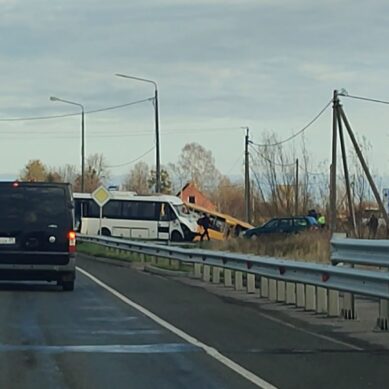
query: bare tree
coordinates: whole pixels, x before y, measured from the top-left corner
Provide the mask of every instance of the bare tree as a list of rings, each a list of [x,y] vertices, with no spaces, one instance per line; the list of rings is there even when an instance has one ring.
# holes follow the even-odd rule
[[[109,179],[110,175],[105,157],[101,154],[97,154],[88,155],[86,167],[84,174],[85,186],[84,188],[85,192],[92,192],[102,184],[102,179]],[[81,191],[81,182],[82,178],[79,174],[75,180],[73,190],[76,191]]]
[[[170,179],[170,175],[168,170],[163,168],[161,168],[160,176],[161,192],[162,193],[167,194],[171,194],[172,192],[172,183]],[[155,189],[156,181],[156,172],[153,168],[150,172],[150,175],[148,181],[148,186],[151,191],[154,187]]]
[[[304,141],[301,143],[299,152],[292,146],[280,142],[274,133],[265,133],[260,146],[252,146],[252,163],[255,179],[258,185],[259,195],[263,200],[262,208],[262,212],[266,212],[269,216],[294,215],[296,206],[295,202],[296,194],[296,188],[298,188],[298,213],[304,213],[312,204],[312,195],[310,191],[309,173],[310,167],[310,159]],[[298,170],[298,182],[296,182],[296,159],[299,159]]]
[[[74,184],[79,174],[75,165],[66,164],[66,165],[57,169],[56,170],[60,176],[61,176],[63,181],[69,183]]]
[[[184,146],[178,159],[177,163],[174,167],[170,164],[170,170],[176,174],[176,178],[184,184],[190,181],[202,191],[210,192],[216,188],[220,179],[221,175],[215,165],[215,161],[211,151],[205,149],[204,147],[197,143],[189,143]]]
[[[149,167],[146,163],[141,161],[134,165],[134,166],[130,171],[124,181],[123,185],[126,190],[134,191],[138,193],[145,194],[149,192],[149,183],[148,185],[149,177]]]

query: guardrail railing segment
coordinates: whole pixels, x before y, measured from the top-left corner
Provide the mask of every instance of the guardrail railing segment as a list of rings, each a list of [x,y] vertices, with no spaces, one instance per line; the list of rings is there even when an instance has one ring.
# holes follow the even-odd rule
[[[219,271],[232,271],[236,273],[235,280],[240,278],[239,272],[259,276],[263,288],[268,290],[265,294],[276,296],[276,301],[288,301],[287,292],[295,294],[289,300],[298,302],[298,285],[303,286],[307,291],[309,286],[316,287],[318,291],[324,287],[327,291],[338,291],[384,299],[387,305],[389,298],[389,273],[375,270],[330,265],[237,253],[206,250],[197,248],[184,248],[132,241],[111,237],[78,235],[78,240],[85,242],[93,242],[103,246],[155,257],[160,257],[190,263],[203,269],[204,279],[210,279],[211,269],[215,269]],[[332,249],[331,262],[335,264],[343,263],[350,264],[358,264],[389,267],[389,241],[344,239],[335,238],[331,242]],[[354,318],[355,305],[354,299],[344,298],[342,314],[346,318]],[[379,324],[380,328],[387,329],[388,325],[388,314],[382,315],[389,306],[380,308]],[[339,299],[339,294],[328,294],[330,299]],[[327,301],[327,294],[324,302],[329,306],[334,306],[334,301]],[[332,312],[327,312],[336,316],[338,302]],[[313,300],[305,294],[304,301]],[[320,301],[316,301],[315,306],[323,305]],[[268,283],[268,280],[274,280],[277,284]],[[276,288],[276,292],[269,290],[272,286]],[[220,279],[215,271],[215,279]],[[290,287],[285,290],[285,282]],[[318,299],[315,292],[314,299]]]

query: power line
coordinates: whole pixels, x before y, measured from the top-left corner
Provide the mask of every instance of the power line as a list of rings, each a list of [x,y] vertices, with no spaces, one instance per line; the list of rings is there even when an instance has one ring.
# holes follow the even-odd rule
[[[34,117],[4,118],[0,118],[0,122],[5,122],[24,121],[45,120],[61,118],[69,117],[74,116],[79,116],[80,112],[72,113],[59,115],[39,116]],[[110,110],[118,109],[145,102],[154,100],[154,97],[135,101],[119,105],[111,106],[89,111],[85,111],[85,114],[97,113]]]
[[[136,162],[148,154],[155,149],[155,144],[154,146],[141,155],[135,159],[131,160],[131,161],[120,164],[114,165],[109,165],[106,167],[110,168],[114,168],[126,166],[132,164]]]
[[[3,136],[9,135],[12,136],[6,139],[18,139],[17,136],[34,135],[44,135],[49,136],[53,138],[68,139],[79,138],[78,131],[73,129],[69,130],[65,130],[61,129],[61,133],[55,132],[54,130],[38,131],[12,131],[1,131],[0,134]],[[135,132],[130,132],[123,130],[111,131],[108,135],[106,130],[93,130],[88,133],[95,138],[103,138],[124,137],[141,136],[153,134],[155,133],[152,131],[145,131],[139,130]],[[181,131],[175,130],[170,130],[162,131],[161,134],[165,136],[181,134],[186,134],[194,131],[190,129],[186,129]],[[204,129],[196,131],[216,132],[221,130],[220,129]]]
[[[339,93],[339,96],[347,97],[353,99],[363,100],[365,101],[374,102],[378,103],[385,104],[389,105],[389,101],[382,100],[370,98],[358,96],[350,95],[344,92],[343,93]]]
[[[296,163],[294,162],[286,164],[277,163],[277,162],[271,160],[262,154],[257,150],[253,148],[254,151],[263,159],[270,164],[274,166],[285,168],[286,167],[290,167],[295,166]]]
[[[227,175],[229,175],[236,166],[238,163],[242,158],[242,157],[243,155],[244,156],[244,152],[242,156],[242,153],[241,153],[235,161],[230,169],[228,170]]]
[[[332,103],[332,98],[319,113],[306,125],[301,129],[294,134],[287,138],[279,142],[278,142],[271,144],[258,144],[252,141],[249,142],[259,147],[271,147],[280,145],[285,143],[291,140],[305,132],[326,110]]]

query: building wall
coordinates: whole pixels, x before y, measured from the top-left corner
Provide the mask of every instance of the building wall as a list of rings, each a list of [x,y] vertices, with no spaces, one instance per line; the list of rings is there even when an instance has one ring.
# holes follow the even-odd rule
[[[190,183],[185,186],[177,195],[179,197],[185,202],[190,203],[192,203],[207,209],[209,210],[216,211],[216,205],[210,200],[192,184]]]

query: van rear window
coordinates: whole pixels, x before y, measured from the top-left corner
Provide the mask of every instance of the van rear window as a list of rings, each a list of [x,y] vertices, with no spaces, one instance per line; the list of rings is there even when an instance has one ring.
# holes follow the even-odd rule
[[[22,186],[18,187],[0,187],[0,224],[3,226],[9,223],[13,225],[16,223],[20,225],[39,223],[66,223],[67,217],[66,197],[64,188],[58,187],[39,187]]]

